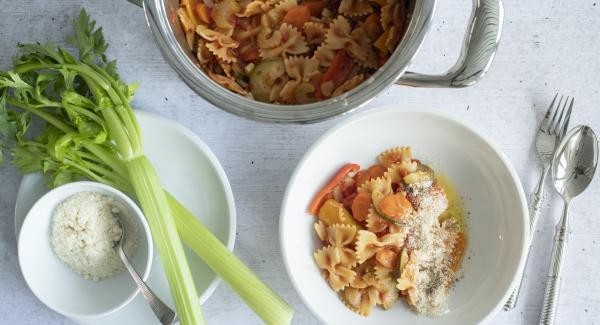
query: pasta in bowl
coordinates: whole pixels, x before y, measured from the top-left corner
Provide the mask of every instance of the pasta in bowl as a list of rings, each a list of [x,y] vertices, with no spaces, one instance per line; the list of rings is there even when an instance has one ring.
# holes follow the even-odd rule
[[[386,310],[391,308],[398,300],[404,300],[416,313],[436,316],[445,312],[448,298],[466,245],[466,234],[463,223],[462,203],[447,179],[436,173],[429,167],[412,157],[412,150],[408,147],[398,147],[382,152],[378,157],[378,162],[367,169],[361,170],[358,164],[345,164],[313,199],[309,207],[309,212],[318,218],[313,228],[323,246],[314,252],[314,259],[332,289],[338,293],[343,303],[351,310],[363,316],[368,316],[376,304]]]
[[[283,104],[306,104],[338,96],[354,88],[368,78],[387,61],[396,48],[410,21],[412,9],[412,0],[241,0],[182,0],[177,14],[185,33],[187,45],[197,58],[199,66],[210,78],[223,87],[237,94],[263,102]]]
[[[304,304],[323,324],[375,324],[404,322],[417,325],[456,325],[485,323],[501,308],[514,286],[518,270],[523,267],[527,245],[528,217],[525,197],[517,175],[508,160],[495,145],[479,133],[458,120],[426,108],[379,107],[341,122],[319,138],[303,157],[290,178],[282,203],[279,228],[280,247],[289,279]],[[415,201],[406,185],[417,181],[422,176],[410,176],[400,188],[399,179],[389,167],[377,158],[383,152],[399,145],[410,145],[415,155],[406,165],[431,175],[425,164],[433,170],[434,179],[441,189],[434,185],[424,198],[430,197],[433,209],[423,221],[435,221],[432,228],[454,238],[454,247],[465,245],[461,259],[450,253],[449,244],[440,245],[445,262],[438,269],[457,277],[448,290],[446,285],[433,286],[427,299],[422,299],[419,290],[427,280],[426,274],[414,276],[407,265],[422,265],[424,253],[411,256],[417,249],[398,239],[396,234],[405,224],[418,230],[415,212],[428,201]],[[343,166],[348,166],[341,174],[356,173],[343,189],[319,192],[330,183],[336,188],[340,183],[334,177]],[[452,215],[463,216],[454,224],[436,213],[444,208],[446,201]],[[364,182],[367,171],[369,185],[358,186],[355,192],[351,183]],[[317,193],[323,194],[317,205],[311,205]],[[447,304],[437,303],[437,298],[447,296]],[[353,193],[364,197],[355,202],[351,198]],[[350,285],[357,277],[365,282]],[[442,315],[429,317],[420,314],[435,315],[441,310]],[[329,278],[330,273],[336,273],[339,278]],[[412,285],[414,289],[409,302],[409,291]],[[441,279],[450,282],[441,271]],[[455,267],[452,261],[461,260]],[[316,206],[308,212],[307,206]]]

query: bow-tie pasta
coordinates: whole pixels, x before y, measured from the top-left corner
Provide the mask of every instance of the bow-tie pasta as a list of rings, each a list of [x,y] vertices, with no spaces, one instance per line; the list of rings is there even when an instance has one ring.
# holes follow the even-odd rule
[[[315,262],[330,286],[349,309],[363,316],[369,316],[377,305],[384,310],[390,309],[400,300],[406,302],[414,312],[427,315],[440,315],[446,310],[447,302],[466,244],[466,237],[463,216],[462,203],[447,180],[413,157],[411,147],[397,147],[383,151],[377,158],[377,163],[362,171],[357,164],[345,164],[310,203],[308,211],[318,218],[314,226],[319,248],[314,254]],[[296,85],[299,81],[306,80],[319,64],[315,58],[293,57],[285,61],[285,69],[291,77],[287,85]],[[339,18],[332,22],[329,31],[336,27],[336,39],[351,39],[345,43],[345,49],[353,46],[351,28],[347,19]]]
[[[223,87],[240,95],[260,101],[281,104],[306,104],[341,96],[360,85],[384,65],[397,46],[410,22],[413,0],[181,0],[177,15],[181,24],[187,45],[196,58],[199,66],[211,79]],[[298,69],[287,69],[287,63],[295,60],[299,57],[308,61],[310,65],[298,75]]]

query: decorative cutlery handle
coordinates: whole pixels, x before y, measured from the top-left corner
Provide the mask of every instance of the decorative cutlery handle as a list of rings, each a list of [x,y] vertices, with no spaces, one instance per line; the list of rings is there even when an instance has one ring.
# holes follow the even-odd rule
[[[154,313],[162,325],[167,325],[174,323],[177,319],[177,314],[158,297],[147,285],[135,269],[128,261],[123,249],[119,246],[117,252],[123,261],[126,268],[131,275],[137,286]]]
[[[561,274],[564,262],[563,257],[564,251],[568,237],[567,216],[568,218],[568,204],[566,204],[564,210],[563,215],[556,228],[551,258],[545,291],[543,306],[539,324],[546,325],[550,325],[554,324],[559,297],[561,278]]]
[[[544,191],[545,181],[549,168],[544,168],[540,179],[531,197],[531,203],[529,209],[529,213],[530,231],[528,239],[529,243],[525,265],[518,276],[518,281],[516,286],[506,302],[503,308],[508,311],[516,306],[523,281],[527,262],[530,254],[537,221],[544,197]]]

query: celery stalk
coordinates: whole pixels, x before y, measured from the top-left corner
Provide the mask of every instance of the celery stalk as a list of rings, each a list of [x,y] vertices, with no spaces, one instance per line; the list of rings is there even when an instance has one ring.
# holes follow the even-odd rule
[[[171,215],[171,211],[166,197],[154,168],[145,156],[132,159],[126,164],[134,190],[144,212],[153,236],[168,281],[170,285],[171,293],[176,305],[179,319],[182,324],[204,324],[196,290],[184,251]]]
[[[108,61],[105,54],[107,46],[101,28],[97,28],[83,9],[74,22],[76,36],[69,39],[78,49],[78,56],[51,43],[43,44],[37,43],[20,45],[21,55],[16,60],[12,71],[0,71],[0,164],[3,159],[3,150],[12,147],[13,162],[23,174],[41,172],[52,180],[50,186],[54,187],[84,178],[94,180],[136,195],[148,221],[176,306],[182,325],[203,324],[202,314],[196,290],[180,238],[184,240],[218,275],[222,277],[267,324],[289,324],[293,312],[289,306],[262,282],[183,206],[164,191],[153,167],[144,155],[142,134],[130,104],[136,87],[124,83],[118,75],[115,61]],[[40,135],[31,136],[28,132],[32,114],[47,122]]]
[[[290,324],[293,315],[293,311],[288,304],[284,301],[255,275],[250,269],[233,254],[202,224],[181,204],[171,195],[167,192],[167,199],[175,220],[180,236],[193,251],[227,283],[266,324]]]

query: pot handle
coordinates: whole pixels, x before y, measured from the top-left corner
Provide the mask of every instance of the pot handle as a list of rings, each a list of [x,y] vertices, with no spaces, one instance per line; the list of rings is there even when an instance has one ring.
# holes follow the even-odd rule
[[[473,0],[474,4],[473,12],[470,21],[459,58],[453,67],[445,73],[440,75],[431,75],[412,72],[405,72],[396,82],[397,84],[418,87],[433,87],[456,88],[471,86],[481,79],[486,73],[490,67],[496,52],[502,29],[504,10],[502,0]]]

